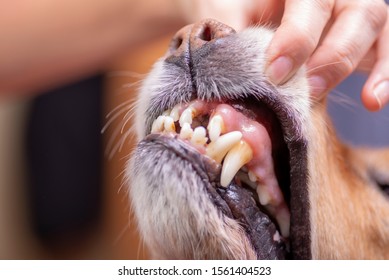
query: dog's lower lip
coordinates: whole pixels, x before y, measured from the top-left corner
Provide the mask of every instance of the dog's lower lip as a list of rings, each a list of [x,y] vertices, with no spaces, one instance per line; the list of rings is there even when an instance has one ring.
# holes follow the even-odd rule
[[[278,239],[278,233],[275,225],[267,215],[259,210],[256,202],[252,196],[252,193],[237,185],[233,180],[226,189],[220,186],[220,164],[215,163],[214,161],[202,155],[195,149],[177,137],[172,134],[150,134],[139,144],[150,143],[155,147],[160,146],[161,149],[167,149],[173,154],[190,163],[197,174],[203,181],[205,190],[208,194],[210,199],[217,209],[227,217],[238,221],[245,230],[247,235],[260,259],[285,259],[287,256],[286,246],[283,239]],[[176,171],[181,173],[180,166],[175,166]]]
[[[289,198],[289,177],[289,154],[279,122],[274,112],[262,102],[253,98],[247,97],[243,99],[219,101],[195,99],[188,103],[178,104],[164,112],[154,120],[151,131],[155,133],[171,133],[179,135],[178,137],[187,142],[201,153],[222,164],[222,170],[219,183],[226,188],[242,167],[247,169],[245,177],[252,182],[248,184],[257,192],[260,203],[275,221],[282,236],[288,238],[290,231],[290,212],[288,208]]]

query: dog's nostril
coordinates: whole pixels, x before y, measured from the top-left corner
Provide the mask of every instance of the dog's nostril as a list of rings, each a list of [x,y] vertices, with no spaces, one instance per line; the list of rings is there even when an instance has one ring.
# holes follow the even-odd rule
[[[183,38],[181,37],[176,37],[178,38],[174,38],[171,43],[170,49],[171,51],[175,51],[179,49],[183,42]]]
[[[208,26],[205,26],[201,33],[199,34],[199,38],[204,41],[208,41],[207,42],[212,40],[213,39],[212,36],[212,31],[210,27],[210,26],[206,25]]]
[[[226,37],[230,35],[235,33],[235,30],[228,26],[214,20],[210,19],[206,19],[192,25],[189,25],[179,30],[173,38],[170,44],[167,59],[172,56],[177,58],[187,52],[191,53],[199,49],[206,44],[221,38]]]
[[[189,38],[191,47],[192,47],[192,51],[202,47],[202,46],[206,44],[231,35],[235,33],[235,30],[228,26],[214,20],[208,19],[209,20],[204,20],[196,24],[194,24]]]

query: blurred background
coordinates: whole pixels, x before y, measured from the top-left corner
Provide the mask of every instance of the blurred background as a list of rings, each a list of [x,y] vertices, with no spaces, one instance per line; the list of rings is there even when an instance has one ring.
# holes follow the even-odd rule
[[[127,132],[133,123],[127,113],[130,108],[140,81],[155,60],[164,53],[173,34],[168,34],[163,38],[159,38],[140,49],[134,50],[112,61],[104,72],[58,88],[34,98],[23,98],[0,100],[0,259],[147,259],[147,253],[136,232],[136,226],[132,218],[126,187],[123,183],[123,170],[135,141]],[[389,107],[378,113],[369,113],[363,107],[360,100],[360,91],[366,77],[361,74],[355,74],[342,83],[329,97],[329,110],[339,135],[344,141],[356,145],[382,146],[389,145],[389,134],[386,129],[389,122]]]
[[[155,60],[164,54],[173,34],[169,34],[165,37],[157,39],[141,49],[136,49],[111,62],[105,72],[41,94],[34,98],[0,99],[0,259],[147,259],[147,253],[136,232],[136,227],[131,217],[127,190],[123,183],[123,171],[134,142],[131,135],[125,135],[132,124],[131,120],[127,121],[128,112],[140,82]]]

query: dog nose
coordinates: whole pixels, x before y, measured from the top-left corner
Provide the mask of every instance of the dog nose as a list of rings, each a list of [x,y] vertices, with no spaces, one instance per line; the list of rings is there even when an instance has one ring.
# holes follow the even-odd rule
[[[214,41],[221,38],[226,37],[237,32],[234,29],[224,24],[212,19],[206,19],[194,24],[190,25],[184,27],[176,33],[171,42],[169,47],[168,56],[180,56],[188,52],[191,53],[199,49],[206,44]]]

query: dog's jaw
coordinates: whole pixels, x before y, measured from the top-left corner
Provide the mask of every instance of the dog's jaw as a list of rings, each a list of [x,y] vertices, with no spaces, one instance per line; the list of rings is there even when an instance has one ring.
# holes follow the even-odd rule
[[[274,100],[270,95],[273,87],[264,76],[265,60],[265,50],[272,37],[272,32],[263,28],[254,28],[218,41],[217,48],[212,48],[212,53],[203,61],[198,59],[194,76],[182,71],[182,68],[164,58],[157,62],[150,74],[143,84],[137,110],[137,125],[138,137],[142,138],[149,133],[153,119],[167,109],[179,103],[191,101],[194,83],[196,86],[196,92],[197,98],[205,100],[232,99],[239,99],[241,94],[250,94],[255,90],[260,98],[267,98],[269,102],[287,104],[287,110],[279,110],[280,118],[285,122],[293,121],[293,127],[297,128],[285,136],[290,143],[301,141],[309,129],[309,102],[307,84],[302,70],[287,84],[277,87],[277,96]],[[215,234],[215,236],[224,236],[221,240],[217,239],[214,243],[219,244],[209,250],[217,253],[212,257],[221,258],[252,258],[255,254],[238,224],[233,221],[226,222],[226,218],[220,219],[216,213],[205,223],[216,228],[232,228],[225,233]],[[141,182],[152,173],[152,165],[148,174],[143,174],[145,167],[140,170],[134,166],[133,172],[130,176],[132,181],[132,197],[138,201],[134,203],[136,212],[143,216],[148,216],[141,205],[152,203],[156,199],[150,196],[145,197],[145,192],[135,186],[149,185],[153,182]],[[167,243],[154,238],[148,222],[143,223],[141,219],[140,228],[148,244],[160,251],[163,244],[156,245],[156,243]],[[176,258],[184,257],[199,258],[209,257],[210,253],[202,252],[195,255],[185,254],[178,256],[165,251],[163,257]],[[225,247],[240,239],[235,248],[222,253],[217,249],[221,244]],[[160,219],[157,223],[165,223],[169,218],[164,216],[170,210],[160,208],[163,212]],[[216,210],[210,202],[205,201],[200,208],[207,204],[206,212],[211,213]],[[180,231],[194,234],[192,225],[188,225],[188,230],[183,229],[188,224],[182,223]],[[206,239],[193,236],[189,240],[210,240],[209,234]],[[227,50],[231,53],[235,60],[224,55]],[[192,205],[189,209],[199,209],[199,205]],[[218,71],[223,74],[216,77],[213,76]],[[305,253],[304,258],[309,258],[311,253]],[[195,199],[194,203],[200,200],[200,194]],[[180,211],[181,218],[185,216],[184,211]],[[217,68],[210,68],[206,65],[211,61],[210,65]],[[305,206],[306,216],[310,211]],[[244,248],[243,253],[239,252],[238,248]],[[186,194],[189,198],[194,190]],[[207,228],[201,225],[194,228]],[[296,208],[300,208],[300,205],[292,205]],[[301,242],[310,242],[308,238]],[[181,191],[175,189],[172,193]],[[167,247],[176,246],[171,244]],[[144,203],[139,203],[140,199]]]

